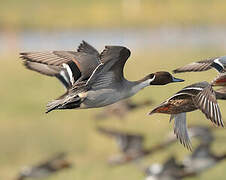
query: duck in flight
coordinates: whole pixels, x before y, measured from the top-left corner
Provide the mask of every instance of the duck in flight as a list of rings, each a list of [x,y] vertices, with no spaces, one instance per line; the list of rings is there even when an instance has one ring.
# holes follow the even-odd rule
[[[191,63],[177,69],[173,70],[174,73],[191,72],[195,72],[206,71],[212,68],[214,68],[220,73],[224,73],[226,69],[226,56],[222,56],[220,57],[211,58],[204,60],[200,61]]]
[[[175,120],[174,125],[174,132],[179,140],[184,146],[190,150],[192,149],[186,123],[186,112],[190,112],[199,109],[205,114],[206,118],[211,120],[215,125],[224,127],[221,114],[216,98],[218,98],[218,93],[213,90],[211,85],[207,82],[200,82],[191,85],[184,88],[168,99],[155,108],[149,113],[150,115],[154,113],[160,113],[171,114],[170,121],[173,119]]]
[[[116,141],[118,146],[121,153],[117,155],[113,156],[109,159],[109,164],[112,165],[121,165],[127,163],[136,161],[145,157],[149,155],[153,155],[155,153],[165,149],[169,146],[175,142],[175,140],[173,139],[167,139],[161,143],[159,143],[151,147],[147,148],[144,146],[145,136],[141,134],[122,131],[110,128],[99,127],[98,126],[97,131],[106,136],[113,137]]]
[[[162,71],[153,73],[146,76],[142,79],[137,81],[129,81],[124,78],[123,70],[126,62],[130,55],[130,50],[125,47],[119,46],[105,46],[105,48],[100,55],[97,50],[84,41],[79,47],[77,52],[71,51],[34,52],[26,53],[21,53],[21,58],[25,60],[24,64],[27,68],[49,76],[55,76],[63,83],[67,90],[66,93],[61,96],[57,99],[52,101],[47,104],[47,113],[53,110],[60,109],[70,109],[81,108],[83,109],[101,107],[112,104],[123,99],[125,99],[132,96],[145,87],[151,85],[163,85],[174,82],[182,82],[184,80],[173,77],[169,72]]]
[[[23,168],[16,179],[17,180],[23,180],[33,178],[31,179],[36,179],[45,178],[57,172],[61,171],[65,169],[71,168],[73,166],[71,162],[66,159],[66,154],[64,153],[60,153],[51,158],[34,166],[30,166]]]
[[[146,176],[145,180],[181,180],[187,177],[191,177],[196,176],[196,173],[188,171],[184,166],[183,164],[177,162],[175,157],[173,156],[171,156],[162,164],[157,163],[153,164],[145,169],[145,172]]]
[[[226,56],[224,56],[220,57],[210,58],[208,59],[196,62],[191,63],[177,69],[173,70],[174,73],[191,72],[197,72],[206,71],[213,68],[219,72],[219,75],[211,82],[212,86],[226,86]]]

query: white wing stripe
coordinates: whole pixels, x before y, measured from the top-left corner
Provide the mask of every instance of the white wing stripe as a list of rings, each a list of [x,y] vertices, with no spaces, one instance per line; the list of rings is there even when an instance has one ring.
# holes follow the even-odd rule
[[[74,84],[74,80],[72,70],[71,72],[70,66],[64,63],[63,62],[63,67],[67,70],[70,80],[71,84],[73,85]]]

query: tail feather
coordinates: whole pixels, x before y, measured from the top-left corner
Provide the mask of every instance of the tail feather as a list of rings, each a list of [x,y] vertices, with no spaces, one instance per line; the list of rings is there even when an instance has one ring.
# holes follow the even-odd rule
[[[59,100],[55,100],[48,102],[48,103],[46,107],[46,113],[48,113],[54,110],[59,109],[59,108],[63,103],[64,102],[63,99],[57,99]]]
[[[48,113],[54,110],[59,109],[72,109],[80,107],[81,102],[81,98],[77,95],[73,97],[74,96],[67,95],[69,96],[65,95],[64,95],[59,98],[55,100],[49,102],[46,107],[46,113]]]

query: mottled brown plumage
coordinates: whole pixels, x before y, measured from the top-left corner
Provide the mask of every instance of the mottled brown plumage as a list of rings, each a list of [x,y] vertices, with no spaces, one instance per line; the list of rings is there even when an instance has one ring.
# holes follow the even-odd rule
[[[191,145],[186,125],[186,117],[185,113],[193,111],[198,109],[200,110],[205,114],[206,118],[211,120],[215,125],[220,126],[224,126],[222,119],[220,110],[217,102],[215,93],[212,88],[210,83],[205,82],[201,82],[186,87],[162,103],[151,111],[150,114],[157,113],[171,114],[171,116],[170,120],[175,119],[174,131],[176,135],[179,139],[182,144],[189,149],[191,149]]]

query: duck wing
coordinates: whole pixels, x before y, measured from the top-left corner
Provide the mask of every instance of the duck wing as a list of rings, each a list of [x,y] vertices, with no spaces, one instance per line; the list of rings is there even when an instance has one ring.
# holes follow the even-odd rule
[[[69,89],[74,81],[74,79],[70,78],[70,75],[66,68],[58,66],[50,65],[43,64],[35,62],[25,61],[24,64],[25,67],[30,70],[35,71],[48,76],[53,76],[57,78],[63,84],[66,89]]]
[[[224,123],[223,123],[221,114],[219,106],[217,102],[216,97],[214,90],[213,90],[211,85],[210,85],[205,88],[199,93],[194,97],[193,96],[193,100],[196,106],[204,113],[208,120],[209,118],[215,125],[224,127]]]
[[[93,88],[101,88],[109,86],[112,83],[116,82],[120,83],[124,78],[123,73],[123,69],[126,62],[126,61],[130,55],[130,50],[125,47],[119,46],[106,46],[104,50],[101,54],[100,56],[101,60],[102,63],[95,69],[90,77],[87,82],[87,85],[91,86]]]
[[[97,50],[98,49],[96,49],[85,41],[83,40],[81,44],[79,46],[77,50],[77,52],[85,52],[83,53],[91,54],[97,57],[99,57],[100,54],[99,53]]]
[[[66,89],[70,87],[77,81],[87,80],[90,76],[95,68],[100,64],[99,54],[98,52],[94,53],[94,48],[84,41],[79,48],[79,52],[69,51],[57,51],[35,52],[24,52],[20,53],[20,58],[24,59],[24,65],[29,69],[40,73],[45,75],[58,77],[57,78],[65,85]]]
[[[173,118],[174,120],[174,132],[176,135],[176,136],[180,141],[180,143],[184,145],[187,149],[192,150],[192,147],[190,139],[188,133],[188,131],[186,123],[186,113],[181,113],[179,114],[175,114],[171,115],[170,120],[170,122]]]
[[[211,66],[213,62],[216,58],[212,58],[208,59],[196,62],[191,63],[184,66],[176,69],[172,71],[175,73],[189,72],[193,72],[206,71],[212,68]]]

